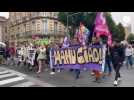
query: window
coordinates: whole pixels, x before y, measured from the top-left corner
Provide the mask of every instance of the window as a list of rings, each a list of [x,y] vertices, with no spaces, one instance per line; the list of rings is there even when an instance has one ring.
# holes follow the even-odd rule
[[[41,31],[41,25],[40,21],[37,21],[36,28],[38,33],[39,32]]]
[[[32,21],[32,26],[31,24],[32,30],[34,33],[36,29],[36,26],[35,21]]]
[[[47,12],[43,12],[43,16],[47,17],[45,16],[47,16]]]
[[[29,32],[30,30],[30,24],[28,22],[26,25],[26,32]]]
[[[5,27],[5,33],[7,33],[7,27]]]
[[[32,24],[35,24],[35,21],[32,21]]]
[[[37,12],[33,12],[32,15],[33,17],[37,17]]]
[[[51,13],[50,11],[50,17],[54,16],[53,15],[52,11]]]
[[[58,13],[56,12],[54,12],[54,18],[58,18]]]
[[[24,30],[23,32],[25,35],[26,31],[26,24],[24,24],[23,29]]]
[[[48,21],[46,19],[44,22],[44,32],[47,33],[48,31]]]
[[[58,23],[56,22],[54,22],[54,33],[57,33],[57,29]]]
[[[17,33],[20,33],[20,27],[18,25],[17,29]]]
[[[22,24],[21,24],[19,28],[21,34],[22,33],[23,33],[24,30],[22,29],[24,28]]]

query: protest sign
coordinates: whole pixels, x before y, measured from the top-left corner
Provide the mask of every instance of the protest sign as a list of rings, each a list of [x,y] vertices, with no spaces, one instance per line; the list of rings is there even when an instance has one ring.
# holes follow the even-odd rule
[[[94,70],[102,71],[105,68],[101,68],[103,67],[105,62],[104,63],[105,57],[105,51],[104,46],[96,45],[97,46],[93,45],[94,46],[86,46],[82,47],[78,46],[72,47],[67,48],[55,49],[52,48],[50,51],[50,58],[51,68],[63,68],[67,69],[65,68],[74,69],[81,69],[85,68],[85,67],[89,69]]]

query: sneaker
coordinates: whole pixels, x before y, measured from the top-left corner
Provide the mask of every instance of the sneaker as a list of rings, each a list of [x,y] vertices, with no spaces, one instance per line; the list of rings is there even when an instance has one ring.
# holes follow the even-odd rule
[[[114,81],[114,86],[117,86],[118,84],[118,82],[116,81]]]
[[[54,72],[50,72],[50,75],[54,75],[56,73]]]
[[[96,74],[93,72],[91,72],[92,77],[94,75]]]
[[[40,72],[42,71],[39,71],[35,73],[39,74],[42,73]]]

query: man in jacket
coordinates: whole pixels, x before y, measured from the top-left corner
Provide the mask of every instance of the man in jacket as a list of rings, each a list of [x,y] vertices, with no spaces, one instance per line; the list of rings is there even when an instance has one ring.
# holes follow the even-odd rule
[[[125,56],[124,48],[121,46],[118,40],[117,40],[113,42],[113,45],[111,49],[111,54],[113,66],[114,69],[116,74],[115,77],[114,85],[117,86],[118,84],[118,80],[119,82],[121,77],[120,73],[120,69],[123,63]]]

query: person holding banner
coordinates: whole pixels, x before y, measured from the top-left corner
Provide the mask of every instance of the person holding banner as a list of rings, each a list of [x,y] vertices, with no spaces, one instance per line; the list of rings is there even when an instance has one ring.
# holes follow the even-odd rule
[[[111,76],[112,70],[111,61],[111,57],[110,48],[107,44],[106,50],[107,48],[106,53],[105,62],[105,66],[104,73],[106,73],[108,68],[108,70],[108,76]],[[105,76],[107,74],[104,74],[104,78]]]
[[[50,75],[54,75],[55,73],[55,68],[53,68],[51,60],[51,58],[50,59],[50,64],[49,62],[51,70]],[[51,57],[51,49],[55,47],[54,44],[52,44],[48,47],[50,47],[49,56]]]
[[[77,37],[74,37],[74,38],[71,43],[70,45],[71,47],[76,46],[80,46],[79,42],[77,41]],[[78,79],[80,75],[81,71],[80,73],[80,69],[75,69],[76,77],[76,79]],[[74,69],[70,69],[71,72],[75,70]]]
[[[65,37],[62,45],[62,48],[68,48],[70,45],[68,37]]]
[[[105,78],[107,72],[108,72],[108,76],[110,76],[112,72],[111,61],[111,57],[110,48],[111,48],[108,44],[107,42],[108,40],[107,36],[103,35],[101,37],[101,41],[102,43],[106,48],[105,63],[104,70],[104,74],[103,78]]]
[[[52,65],[52,62],[50,58],[50,66],[51,70],[50,74],[53,75],[55,74],[56,68],[55,69]],[[58,49],[58,47],[59,49],[58,44],[51,44],[50,49],[50,52],[53,47],[53,49]],[[51,57],[51,52],[50,53],[49,51],[49,53]],[[60,68],[59,71],[60,73]]]
[[[91,74],[94,75],[95,75],[95,82],[99,82],[101,75],[101,73],[99,71],[95,70],[93,70]],[[92,45],[101,45],[100,40],[100,38],[94,37],[93,36],[93,41]]]

